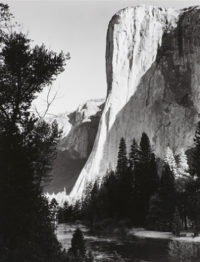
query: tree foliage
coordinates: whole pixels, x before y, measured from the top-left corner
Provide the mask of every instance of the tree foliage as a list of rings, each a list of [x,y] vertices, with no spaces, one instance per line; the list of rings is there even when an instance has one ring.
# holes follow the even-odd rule
[[[118,157],[117,167],[116,170],[117,174],[119,174],[119,175],[126,171],[128,163],[127,154],[126,144],[124,138],[121,138],[119,146]]]
[[[69,251],[71,253],[76,257],[76,256],[80,256],[84,258],[86,254],[86,251],[84,239],[82,231],[78,228],[77,228],[73,235],[71,242],[71,247]]]
[[[129,166],[132,171],[138,162],[139,160],[139,153],[140,155],[139,147],[135,139],[133,139],[131,146],[130,152],[129,155]]]
[[[1,209],[0,222],[0,236],[2,261],[57,261],[61,255],[61,251],[60,246],[55,237],[48,203],[44,197],[42,191],[44,183],[47,182],[48,174],[52,166],[52,162],[55,157],[55,150],[60,137],[60,132],[55,121],[50,125],[44,121],[37,118],[31,111],[31,103],[36,97],[38,93],[42,91],[44,87],[50,85],[59,73],[61,73],[64,69],[66,58],[62,51],[58,54],[52,51],[46,49],[45,45],[39,46],[33,46],[30,39],[22,33],[12,32],[3,35],[1,40],[0,61],[0,165],[1,172],[0,177],[0,205]],[[5,6],[4,11],[6,16],[7,7]]]
[[[196,175],[199,177],[200,177],[200,122],[198,122],[194,138],[194,145],[195,145],[192,155],[192,163],[195,174]]]
[[[100,187],[98,182],[88,185],[85,195],[86,195],[83,201],[80,209],[81,209],[79,218],[83,218],[90,221],[91,228],[99,219],[129,220],[133,225],[143,225],[145,224],[149,206],[149,201],[152,195],[156,192],[158,185],[157,167],[154,154],[153,155],[149,140],[147,135],[143,133],[142,147],[138,147],[134,139],[131,147],[131,151],[128,159],[127,154],[125,141],[123,138],[120,140],[117,165],[116,171],[109,172],[101,182]],[[70,220],[69,216],[66,220]]]

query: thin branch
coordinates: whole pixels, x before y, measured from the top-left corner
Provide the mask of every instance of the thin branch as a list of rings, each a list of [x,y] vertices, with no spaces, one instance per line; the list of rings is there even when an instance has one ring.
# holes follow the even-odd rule
[[[42,118],[42,117],[38,110],[36,106],[34,106],[34,110],[40,119]]]
[[[38,110],[36,106],[34,108],[36,113],[40,119],[44,119],[45,117],[48,113],[50,107],[57,97],[58,92],[59,90],[56,91],[52,98],[50,98],[52,90],[52,86],[50,86],[48,90],[47,96],[45,101],[46,105],[46,107],[43,113],[41,114]]]
[[[46,110],[44,111],[43,118],[45,117],[48,112],[50,107],[56,98],[58,93],[58,90],[56,91],[52,98],[53,99],[50,99],[51,89],[52,91],[52,87],[51,85],[48,91],[46,103],[47,103]]]

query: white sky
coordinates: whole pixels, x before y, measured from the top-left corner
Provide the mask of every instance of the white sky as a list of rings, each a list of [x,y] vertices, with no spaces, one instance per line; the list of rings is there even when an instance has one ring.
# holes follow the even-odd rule
[[[29,37],[37,44],[43,43],[48,47],[56,51],[63,50],[65,53],[70,52],[72,58],[68,62],[65,71],[58,77],[53,86],[54,90],[59,89],[58,97],[51,108],[51,113],[56,114],[62,112],[75,110],[80,103],[92,98],[102,98],[106,96],[105,52],[106,38],[106,32],[109,21],[115,12],[125,7],[141,4],[147,4],[178,8],[194,5],[200,5],[200,0],[192,0],[186,1],[176,0],[172,1],[159,0],[155,1],[151,0],[121,1],[94,1],[74,1],[42,0],[28,1],[15,0],[13,1],[2,1],[9,4],[10,10],[14,15],[16,20],[22,25],[22,30],[29,33]],[[44,105],[43,99],[45,92],[37,101],[37,107],[41,110]]]

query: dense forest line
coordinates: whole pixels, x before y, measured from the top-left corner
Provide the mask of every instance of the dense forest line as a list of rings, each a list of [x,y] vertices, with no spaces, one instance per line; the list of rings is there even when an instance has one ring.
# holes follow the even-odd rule
[[[126,221],[127,226],[144,227],[153,230],[166,231],[170,231],[179,236],[181,231],[190,228],[196,237],[200,231],[200,122],[198,122],[194,140],[194,146],[187,155],[182,149],[178,156],[174,156],[173,152],[168,148],[164,160],[155,157],[147,134],[143,132],[139,146],[134,138],[133,140],[129,154],[127,154],[125,139],[122,138],[119,145],[118,158],[116,170],[108,172],[105,177],[101,180],[88,184],[84,197],[81,201],[77,201],[74,205],[70,205],[66,202],[63,207],[58,208],[58,222],[66,222],[78,220],[87,221],[91,229],[103,221]],[[55,199],[53,201],[56,207]]]

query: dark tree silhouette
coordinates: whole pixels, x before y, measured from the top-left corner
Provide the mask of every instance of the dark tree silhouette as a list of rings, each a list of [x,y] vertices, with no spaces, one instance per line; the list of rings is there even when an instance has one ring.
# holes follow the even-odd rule
[[[188,194],[187,201],[187,214],[188,218],[192,221],[192,229],[195,237],[196,236],[199,234],[200,230],[200,190],[200,180],[199,178],[196,180],[192,180],[188,183],[187,188],[187,196]]]
[[[132,171],[137,163],[138,163],[139,159],[139,147],[135,139],[133,139],[133,140],[130,151],[129,156],[129,166]]]
[[[174,214],[175,210],[176,201],[175,182],[174,174],[173,173],[170,169],[169,165],[167,164],[165,164],[163,168],[162,174],[160,182],[159,190],[159,194],[161,199],[161,207],[162,211],[161,218],[163,221],[164,226],[166,230],[171,230],[171,227]]]
[[[200,177],[200,122],[198,122],[197,125],[195,134],[194,141],[195,146],[192,152],[192,166],[193,166],[192,168],[197,176]]]
[[[76,257],[82,256],[80,257],[84,258],[86,254],[86,251],[84,237],[82,231],[78,228],[77,228],[73,235],[71,242],[71,247],[69,251],[69,253],[73,254]]]
[[[150,160],[152,155],[152,151],[149,138],[146,133],[143,132],[142,135],[140,143],[141,156],[141,160],[145,162],[151,161]]]
[[[88,213],[91,227],[93,227],[93,224],[95,220],[98,215],[98,194],[99,188],[97,180],[94,184],[92,189],[90,193],[90,199],[88,209]]]
[[[63,71],[66,58],[62,52],[58,54],[47,50],[44,45],[40,46],[33,46],[31,42],[24,34],[15,32],[10,34],[4,35],[2,42],[2,48],[0,54],[0,159],[1,157],[0,166],[1,171],[0,178],[0,205],[1,209],[0,222],[0,240],[1,252],[8,261],[50,261],[60,252],[59,245],[54,235],[54,231],[51,222],[51,215],[49,211],[49,206],[42,193],[42,189],[44,184],[47,180],[50,169],[51,170],[52,162],[55,157],[56,147],[60,137],[60,133],[55,122],[50,125],[43,120],[39,120],[31,111],[31,103],[38,93],[46,86],[51,84],[57,75]]]
[[[117,167],[116,171],[118,175],[122,174],[122,173],[126,172],[128,165],[127,152],[126,148],[126,144],[124,138],[121,138],[119,146],[118,157]]]
[[[119,207],[118,198],[118,189],[119,185],[117,177],[115,172],[112,171],[108,173],[104,180],[102,185],[101,185],[99,197],[100,198],[99,201],[101,205],[101,212],[105,213],[104,214],[104,217],[109,217],[115,219],[116,219],[118,212]]]
[[[117,216],[120,218],[124,218],[127,216],[128,208],[130,207],[129,202],[130,204],[130,197],[132,184],[131,177],[131,173],[129,172],[128,163],[127,153],[125,139],[121,138],[119,146],[118,157],[116,172],[117,177],[118,181],[117,186],[118,191],[117,195],[117,199],[118,207]]]
[[[149,202],[151,197],[156,191],[158,186],[158,182],[157,167],[155,157],[152,151],[149,139],[146,133],[142,133],[140,144],[139,158],[136,165],[135,164],[134,175],[134,188],[135,210],[135,223],[139,225],[144,225],[145,223],[149,208]]]

